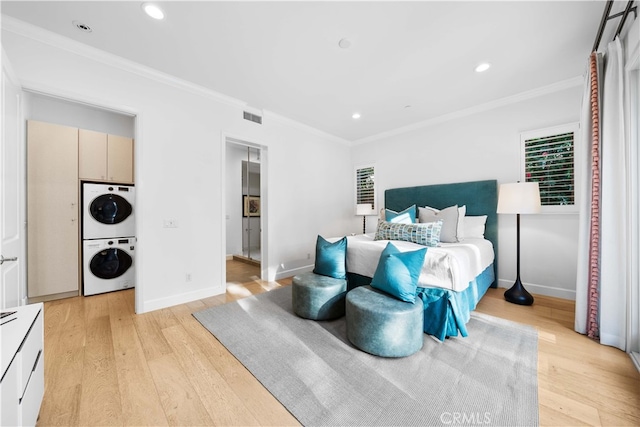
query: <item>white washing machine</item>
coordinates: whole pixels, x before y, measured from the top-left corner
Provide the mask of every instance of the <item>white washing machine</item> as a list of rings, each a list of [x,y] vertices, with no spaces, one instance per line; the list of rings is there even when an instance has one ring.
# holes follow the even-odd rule
[[[123,237],[125,238],[101,239],[87,240],[83,241],[83,280],[85,296],[125,289],[134,287],[135,279],[135,260],[134,254],[136,237]]]
[[[83,183],[83,209],[82,213],[83,227],[82,240],[92,239],[109,238],[135,236],[134,204],[135,200],[135,188],[131,185]]]

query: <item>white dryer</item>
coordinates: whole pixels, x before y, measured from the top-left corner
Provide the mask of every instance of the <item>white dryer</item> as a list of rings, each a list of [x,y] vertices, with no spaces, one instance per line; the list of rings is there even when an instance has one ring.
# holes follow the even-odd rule
[[[126,238],[83,240],[83,294],[86,296],[135,287],[135,259],[134,255],[136,238],[134,237]]]
[[[128,185],[93,183],[83,183],[83,231],[82,240],[93,239],[135,236],[135,218],[134,214],[135,190],[134,186]]]

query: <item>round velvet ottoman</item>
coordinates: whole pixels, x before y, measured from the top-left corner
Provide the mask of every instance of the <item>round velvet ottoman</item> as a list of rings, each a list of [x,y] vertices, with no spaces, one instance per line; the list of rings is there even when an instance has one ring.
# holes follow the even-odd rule
[[[354,346],[370,354],[386,357],[405,357],[413,354],[422,348],[424,335],[423,330],[423,307],[422,300],[418,297],[414,304],[401,301],[370,286],[362,286],[352,290],[347,294],[346,305],[347,337]]]
[[[345,296],[347,289],[347,279],[338,279],[309,272],[294,276],[292,283],[292,294],[293,310],[298,316],[309,319],[316,320],[331,320],[345,315]]]

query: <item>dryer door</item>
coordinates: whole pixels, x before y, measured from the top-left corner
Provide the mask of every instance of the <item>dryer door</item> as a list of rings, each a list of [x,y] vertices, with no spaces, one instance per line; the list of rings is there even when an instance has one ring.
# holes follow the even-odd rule
[[[124,198],[116,194],[109,193],[98,196],[89,204],[89,213],[95,220],[103,224],[111,225],[120,223],[127,219],[131,215],[133,210],[131,204]]]
[[[122,275],[132,266],[133,262],[132,258],[128,253],[121,249],[115,248],[109,248],[100,251],[93,256],[89,264],[89,268],[92,274],[101,279],[113,279]]]

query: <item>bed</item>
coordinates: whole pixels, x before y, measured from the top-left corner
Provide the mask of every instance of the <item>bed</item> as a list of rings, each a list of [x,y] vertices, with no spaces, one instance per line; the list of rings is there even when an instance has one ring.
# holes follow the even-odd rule
[[[483,238],[464,238],[460,243],[443,243],[437,247],[428,248],[418,286],[418,293],[424,305],[424,332],[442,340],[451,336],[467,336],[466,325],[474,309],[489,287],[496,287],[497,267],[497,242],[498,234],[496,209],[497,203],[497,180],[486,180],[469,182],[420,186],[385,190],[385,208],[399,212],[414,204],[418,207],[430,206],[441,210],[454,205],[466,206],[466,217],[476,217],[486,215]],[[388,240],[374,240],[374,234],[348,236],[347,251],[347,268],[350,288],[370,283],[380,255]],[[394,245],[402,251],[423,247],[414,243],[394,240]]]

